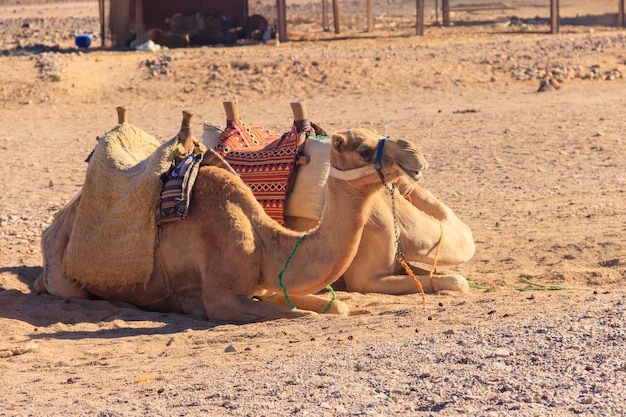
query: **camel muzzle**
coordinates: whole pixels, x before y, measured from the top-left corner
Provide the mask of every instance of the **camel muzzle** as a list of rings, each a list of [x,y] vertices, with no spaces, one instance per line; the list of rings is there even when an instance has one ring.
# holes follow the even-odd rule
[[[384,184],[384,177],[382,173],[382,157],[385,144],[389,138],[388,136],[380,139],[378,143],[375,163],[367,165],[361,167],[348,170],[340,170],[335,167],[331,166],[329,172],[329,176],[335,178],[348,181],[359,179],[374,173],[377,172],[383,181]]]

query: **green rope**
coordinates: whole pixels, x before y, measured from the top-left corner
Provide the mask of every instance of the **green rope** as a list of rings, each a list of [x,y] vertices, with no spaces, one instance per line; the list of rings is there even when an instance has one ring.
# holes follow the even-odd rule
[[[543,290],[569,290],[573,287],[566,285],[554,285],[548,286],[537,284],[532,282],[526,278],[521,278],[521,281],[527,285],[526,287],[516,288],[516,290],[520,291]]]
[[[468,286],[471,288],[476,289],[488,289],[488,287],[482,285],[468,280],[466,275],[463,275],[463,276],[466,280],[468,282]]]
[[[331,285],[329,285],[325,287],[327,288],[325,289],[329,290],[332,296],[331,300],[330,300],[320,312],[319,314],[323,314],[328,310],[335,300],[336,299],[336,295]]]
[[[316,135],[314,131],[310,131],[306,133],[307,138],[324,139],[326,136],[324,132],[317,134]]]
[[[468,284],[470,288],[477,289],[487,289],[489,288],[480,284],[468,281]]]
[[[573,288],[568,285],[554,285],[548,286],[531,282],[531,281],[526,278],[522,277],[521,280],[523,283],[528,284],[524,287],[518,288],[515,289],[518,291],[546,290],[552,291],[559,290],[570,290]],[[463,275],[467,281],[470,288],[479,289],[488,289],[488,287],[469,281],[465,275]]]
[[[283,292],[284,297],[288,305],[292,310],[296,310],[297,308],[291,301],[289,297],[285,286],[282,281],[282,275],[286,270],[292,257],[294,256],[297,249],[300,244],[309,234],[303,234],[296,243],[290,255],[287,259],[284,267],[278,275],[279,285]],[[336,299],[336,295],[332,287],[329,285],[325,288],[330,291],[332,297],[331,299],[320,312],[319,314],[324,314],[330,307]]]
[[[291,301],[288,296],[287,291],[282,281],[282,275],[286,270],[292,257],[295,255],[297,249],[300,244],[309,234],[303,234],[296,243],[291,253],[287,259],[284,267],[278,275],[279,285],[283,291],[284,297],[288,305],[292,310],[296,310],[297,308]]]

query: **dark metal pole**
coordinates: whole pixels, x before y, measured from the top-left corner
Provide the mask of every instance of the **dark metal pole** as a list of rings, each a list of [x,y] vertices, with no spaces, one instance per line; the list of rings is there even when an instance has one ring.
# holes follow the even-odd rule
[[[625,12],[625,0],[618,0],[618,26],[620,27],[624,27],[626,22],[625,23],[625,18],[624,14]]]

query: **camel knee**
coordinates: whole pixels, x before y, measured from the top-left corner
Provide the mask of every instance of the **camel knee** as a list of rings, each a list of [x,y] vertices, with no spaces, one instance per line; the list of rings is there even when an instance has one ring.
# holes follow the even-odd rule
[[[44,275],[42,272],[35,281],[33,285],[34,291],[38,294],[43,294],[48,293],[48,292],[45,285],[44,279]]]
[[[444,248],[442,248],[442,252],[438,263],[441,265],[457,265],[469,262],[475,254],[476,248],[474,240],[470,229],[466,226],[461,229],[456,227],[455,231],[455,235],[447,247],[445,237],[444,238]]]
[[[468,228],[463,234],[464,240],[461,246],[462,247],[460,255],[462,259],[459,263],[465,263],[472,259],[475,253],[476,249],[475,243],[470,229]]]
[[[347,316],[349,315],[349,309],[348,305],[344,302],[338,300],[334,300],[330,305],[326,311],[325,314],[334,314],[338,315]]]
[[[39,288],[43,285],[45,292],[55,296],[67,299],[89,299],[91,294],[78,283],[65,277],[58,277],[55,279],[50,277],[46,278],[43,273],[39,284]]]

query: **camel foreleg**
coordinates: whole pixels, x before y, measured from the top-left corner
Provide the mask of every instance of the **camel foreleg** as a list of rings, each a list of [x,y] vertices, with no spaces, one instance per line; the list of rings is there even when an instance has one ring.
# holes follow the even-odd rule
[[[372,264],[361,262],[352,264],[345,276],[346,289],[351,292],[370,293],[381,293],[395,295],[415,294],[420,292],[420,288],[413,278],[398,263],[395,269],[391,266],[380,264],[377,270],[372,268]],[[445,290],[463,292],[468,292],[469,288],[467,281],[461,274],[434,274],[431,283],[429,271],[408,263],[407,265],[426,293],[431,293]]]
[[[413,210],[411,216],[405,220],[405,226],[411,237],[405,239],[407,259],[420,262],[429,263],[433,262],[438,252],[437,265],[456,265],[467,262],[475,255],[475,244],[470,228],[456,216],[454,212],[427,190],[415,184],[410,185],[405,182],[398,182],[399,189],[413,207],[417,208],[417,211]],[[436,250],[441,242],[440,251]],[[399,204],[407,204],[406,200]]]
[[[218,297],[203,296],[203,304],[209,320],[223,322],[235,322],[244,323],[265,321],[284,318],[288,319],[308,316],[314,314],[313,312],[304,310],[292,310],[288,307],[274,304],[260,300],[255,300],[239,294],[232,294],[225,296]]]
[[[290,295],[289,297],[292,304],[296,306],[300,310],[305,310],[320,313],[326,308],[325,314],[334,314],[347,316],[349,312],[349,307],[343,301],[335,300],[329,305],[330,299],[321,296],[309,294],[310,295]],[[290,307],[289,306],[283,294],[273,293],[272,295],[260,297],[262,301],[269,303],[286,307]]]

